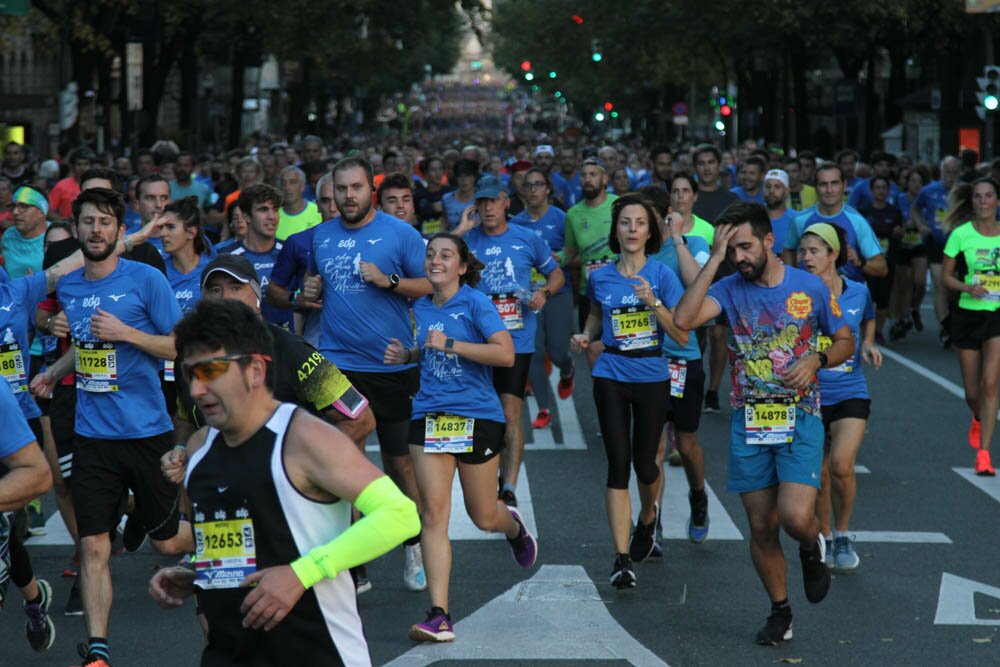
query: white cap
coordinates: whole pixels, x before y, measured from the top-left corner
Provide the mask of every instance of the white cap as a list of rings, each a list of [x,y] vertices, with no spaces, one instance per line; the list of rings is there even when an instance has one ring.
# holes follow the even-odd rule
[[[784,170],[778,169],[771,169],[766,174],[764,180],[765,182],[772,179],[777,180],[783,184],[787,189],[789,186],[789,179],[788,175]]]
[[[555,154],[552,145],[543,144],[537,146],[534,151],[534,156],[537,156],[543,153],[547,153],[554,157]]]

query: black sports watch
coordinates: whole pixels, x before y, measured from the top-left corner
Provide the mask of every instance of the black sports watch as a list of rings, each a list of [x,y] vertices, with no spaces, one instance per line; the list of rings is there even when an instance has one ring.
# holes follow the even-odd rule
[[[388,285],[387,289],[391,291],[396,289],[400,283],[400,275],[393,273],[388,276],[389,285]]]

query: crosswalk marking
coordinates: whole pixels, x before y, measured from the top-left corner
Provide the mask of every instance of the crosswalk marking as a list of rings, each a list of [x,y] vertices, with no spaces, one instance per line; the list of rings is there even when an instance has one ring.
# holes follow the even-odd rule
[[[688,539],[687,526],[690,510],[688,499],[689,486],[682,467],[668,467],[665,471],[665,485],[662,514],[663,534],[666,539]],[[710,520],[709,540],[744,540],[743,535],[728,514],[710,485],[706,481],[705,490],[708,496],[708,508]],[[633,522],[635,521],[641,507],[635,475],[630,475],[629,491],[632,504]]]

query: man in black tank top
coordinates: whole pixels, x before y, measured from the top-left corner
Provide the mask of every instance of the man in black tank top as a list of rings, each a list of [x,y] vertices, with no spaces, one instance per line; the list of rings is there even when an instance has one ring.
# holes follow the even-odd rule
[[[161,569],[150,582],[150,594],[164,607],[178,607],[195,592],[208,624],[208,638],[201,665],[274,665],[287,663],[290,650],[301,664],[366,665],[371,664],[348,568],[382,555],[420,530],[415,506],[341,431],[291,404],[276,402],[267,382],[267,365],[272,353],[272,339],[266,324],[251,308],[233,299],[204,300],[175,327],[177,350],[184,360],[179,369],[189,384],[191,396],[208,425],[189,438],[186,452],[189,459],[185,487],[193,508],[196,551],[190,566]],[[351,503],[361,509],[366,518],[352,526],[350,522]]]

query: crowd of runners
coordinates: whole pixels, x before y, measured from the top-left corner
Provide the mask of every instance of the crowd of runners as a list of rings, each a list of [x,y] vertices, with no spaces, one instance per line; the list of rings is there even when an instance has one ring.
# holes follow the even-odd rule
[[[633,563],[663,556],[664,465],[682,466],[689,486],[688,539],[702,544],[712,531],[699,426],[704,413],[719,413],[723,372],[731,375],[727,489],[740,495],[750,528],[750,555],[772,607],[755,641],[771,646],[793,636],[781,531],[798,543],[805,596],[813,604],[825,599],[834,572],[861,567],[849,530],[856,499],[855,463],[872,409],[863,367],[880,368],[883,347],[923,329],[933,311],[942,347],[955,349],[964,383],[976,474],[995,475],[989,451],[996,426],[1000,364],[1000,160],[985,165],[971,150],[927,165],[879,151],[822,156],[749,142],[730,152],[711,144],[675,146],[558,141],[336,145],[309,135],[293,142],[260,137],[224,154],[193,154],[165,141],[126,158],[79,148],[56,160],[35,161],[21,144],[7,143],[0,168],[0,333],[0,432],[0,603],[24,608],[26,639],[37,652],[51,648],[57,632],[51,586],[31,568],[30,539],[46,531],[40,497],[50,490],[77,552],[62,574],[75,580],[61,613],[85,616],[82,665],[111,665],[112,555],[149,545],[172,562],[148,581],[149,595],[164,608],[194,596],[205,643],[202,665],[278,664],[290,644],[309,664],[370,664],[357,597],[373,588],[365,564],[396,547],[404,549],[402,585],[430,602],[407,632],[415,642],[456,641],[449,603],[452,559],[448,530],[456,472],[466,513],[480,530],[504,534],[517,567],[534,568],[540,548],[518,509],[518,479],[526,445],[522,416],[529,391],[540,409],[525,421],[533,429],[551,428],[558,401],[594,402],[608,463],[605,490],[609,584],[623,590],[640,586]],[[636,522],[628,488],[634,470],[640,503]],[[381,469],[365,456],[365,442],[378,442]],[[548,369],[560,377],[553,396]]]

